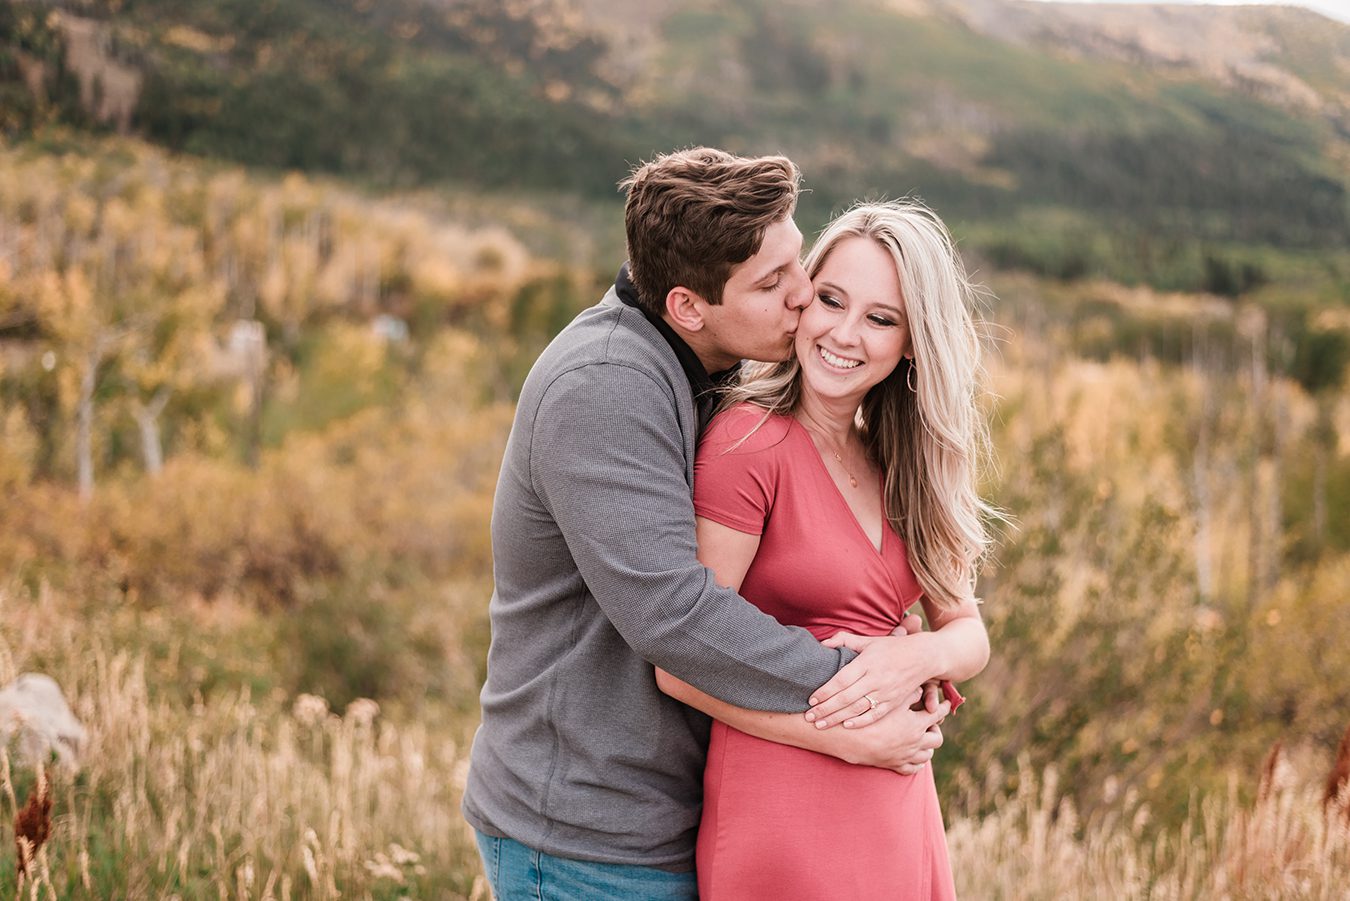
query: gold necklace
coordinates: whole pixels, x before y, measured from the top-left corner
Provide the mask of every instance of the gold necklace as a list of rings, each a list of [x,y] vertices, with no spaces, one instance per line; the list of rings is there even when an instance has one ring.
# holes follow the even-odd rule
[[[858,481],[849,470],[838,451],[831,450],[832,455],[844,470],[848,478],[851,487],[856,488],[858,487]]]
[[[832,448],[827,448],[833,457],[844,471],[852,488],[857,488],[859,484],[858,479],[854,476],[845,463],[839,451]],[[817,438],[813,430],[807,429],[808,435],[812,437],[813,443],[816,443]],[[823,436],[820,436],[819,443],[824,445],[825,441]]]

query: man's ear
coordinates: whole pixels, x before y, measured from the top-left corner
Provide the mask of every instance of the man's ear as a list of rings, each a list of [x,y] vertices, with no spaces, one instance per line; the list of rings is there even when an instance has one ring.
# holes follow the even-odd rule
[[[704,327],[707,302],[699,295],[688,288],[677,286],[669,291],[666,297],[666,311],[672,323],[687,332],[698,332]]]

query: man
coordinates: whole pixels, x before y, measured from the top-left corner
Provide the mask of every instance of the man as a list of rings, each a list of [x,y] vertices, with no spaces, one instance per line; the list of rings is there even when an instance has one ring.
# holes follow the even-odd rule
[[[804,630],[783,626],[713,580],[697,560],[691,495],[696,441],[715,404],[714,388],[745,359],[781,360],[790,353],[797,320],[814,293],[799,261],[802,237],[792,220],[800,181],[795,165],[781,156],[747,160],[708,148],[670,154],[638,168],[629,180],[625,217],[630,261],[600,304],[580,314],[544,351],[524,384],[498,484],[492,524],[495,588],[490,607],[493,635],[482,698],[483,724],[475,739],[463,810],[477,837],[496,898],[693,898],[697,892],[692,866],[709,720],[658,691],[653,665],[745,711],[774,711],[802,745],[856,762],[897,768],[922,765],[942,739],[935,727],[945,712],[895,711],[868,729],[815,731],[800,715],[813,692],[832,679],[852,656],[822,647]],[[763,716],[736,726],[756,735]]]

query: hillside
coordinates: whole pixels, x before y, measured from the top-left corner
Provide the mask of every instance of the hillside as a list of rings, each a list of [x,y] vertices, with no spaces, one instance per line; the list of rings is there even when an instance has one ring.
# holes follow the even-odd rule
[[[1251,96],[1290,110],[1322,116],[1334,124],[1343,138],[1350,133],[1350,72],[1344,65],[1350,58],[1350,28],[1304,8],[1267,6],[1215,7],[1155,4],[1115,4],[1033,3],[1016,0],[946,0],[961,20],[975,31],[1006,42],[1054,50],[1079,59],[1112,59],[1158,72],[1199,77],[1239,94]]]
[[[1087,258],[1086,271],[1186,288],[1215,246],[1237,259],[1255,245],[1318,251],[1350,245],[1349,27],[1294,9],[1078,8],[997,0],[845,0],[841,3],[684,0],[635,5],[608,0],[381,0],[302,0],[257,3],[240,0],[28,0],[0,8],[0,129],[18,137],[55,122],[132,131],[168,148],[264,167],[338,173],[386,186],[439,185],[571,193],[609,203],[627,164],[673,146],[708,142],[747,152],[787,152],[803,166],[811,189],[804,212],[812,226],[853,197],[918,193],[956,220],[999,227],[1011,260],[1028,256],[1025,233],[1109,238],[1112,262]]]
[[[438,201],[435,192],[373,197],[335,178],[265,174],[172,153],[126,137],[54,143],[52,136],[0,152],[0,685],[29,670],[56,676],[92,736],[79,776],[56,772],[52,831],[31,884],[0,861],[0,891],[59,897],[485,898],[472,837],[457,812],[488,640],[491,499],[517,386],[544,342],[599,291],[563,234],[556,257],[523,241],[562,226],[586,233],[591,223],[537,209],[510,229],[482,226],[462,198]],[[978,588],[995,653],[986,672],[962,687],[971,702],[946,724],[936,771],[963,898],[1341,897],[1350,869],[1350,834],[1323,813],[1324,780],[1350,704],[1350,631],[1341,629],[1350,582],[1350,413],[1346,310],[1268,310],[1256,302],[992,272],[987,406],[999,469],[988,472],[987,493],[1015,516]],[[32,772],[13,768],[8,817],[33,790]]]

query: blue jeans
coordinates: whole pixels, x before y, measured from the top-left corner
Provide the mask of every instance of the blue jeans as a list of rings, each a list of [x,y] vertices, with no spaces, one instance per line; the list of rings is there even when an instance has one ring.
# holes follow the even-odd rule
[[[694,872],[671,872],[651,867],[581,861],[557,857],[540,852],[509,838],[499,838],[476,831],[477,841],[493,896],[496,901],[694,901],[697,897],[697,880]]]

